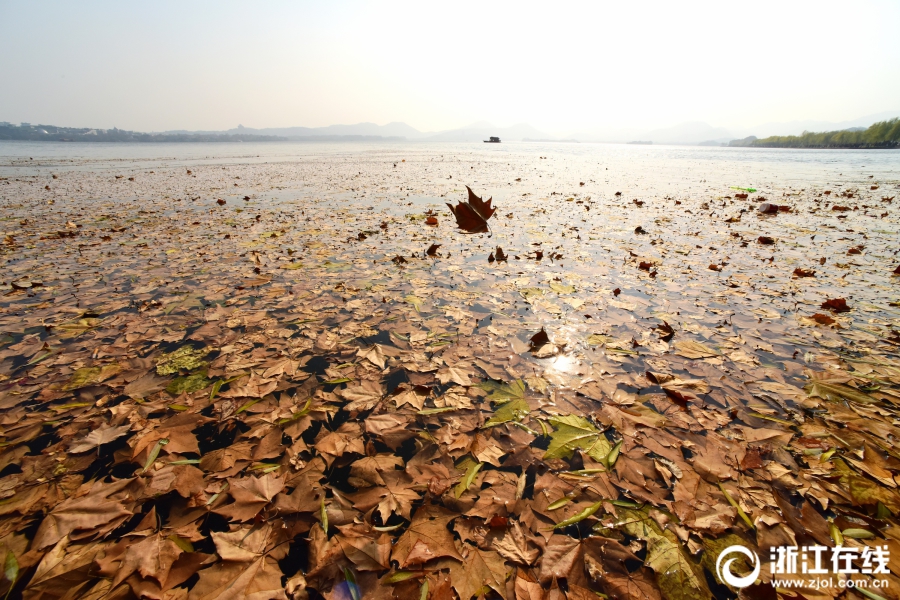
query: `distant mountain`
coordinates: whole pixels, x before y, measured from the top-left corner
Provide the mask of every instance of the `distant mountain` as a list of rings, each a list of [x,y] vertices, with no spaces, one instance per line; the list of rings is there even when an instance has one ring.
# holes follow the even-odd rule
[[[383,126],[372,123],[361,123],[353,125],[333,125],[325,127],[291,127],[251,128],[239,125],[235,128],[223,131],[199,131],[177,130],[161,132],[166,134],[255,135],[276,136],[292,139],[301,139],[305,140],[320,137],[324,140],[339,140],[345,137],[349,140],[396,139],[420,139],[430,134],[420,132],[407,124],[399,122],[394,122]]]
[[[633,128],[625,128],[615,129],[609,128],[589,130],[573,133],[569,136],[583,141],[628,143],[639,140],[652,142],[654,144],[687,144],[691,145],[703,143],[726,143],[734,137],[724,128],[714,127],[704,122],[686,122],[670,127],[650,130]]]
[[[336,125],[315,128],[303,127],[251,128],[241,126],[225,131],[213,131],[191,132],[181,130],[164,132],[171,135],[197,134],[240,135],[254,135],[277,136],[297,140],[348,141],[369,140],[401,140],[453,142],[480,142],[492,136],[500,137],[502,141],[520,141],[524,139],[554,139],[528,124],[519,124],[508,127],[497,127],[487,122],[478,122],[462,128],[437,132],[422,132],[402,122],[394,122],[383,125],[371,123],[361,123],[353,125]]]
[[[704,122],[687,122],[671,127],[652,130],[642,135],[642,139],[652,140],[656,144],[697,144],[710,141],[721,141],[726,142],[734,138],[726,129],[714,127]]]
[[[255,142],[288,141],[284,137],[268,135],[208,133],[145,133],[118,129],[80,128],[62,127],[50,125],[33,125],[26,123],[15,125],[5,122],[0,122],[0,140],[38,141],[80,142],[147,143],[186,143],[209,142]]]
[[[325,127],[312,128],[302,127],[266,128],[261,129],[247,128],[241,125],[222,133],[231,134],[275,135],[291,138],[308,138],[320,136],[326,136],[334,138],[334,136],[363,136],[367,138],[379,137],[384,138],[404,138],[410,140],[422,139],[430,134],[421,132],[403,122],[394,122],[384,125],[379,125],[372,123],[361,123],[353,125],[333,125]]]

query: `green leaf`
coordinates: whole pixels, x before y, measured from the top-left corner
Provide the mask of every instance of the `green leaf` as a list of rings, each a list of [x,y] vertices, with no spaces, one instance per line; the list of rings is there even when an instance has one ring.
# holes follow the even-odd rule
[[[570,498],[564,497],[555,501],[548,505],[547,509],[551,511],[556,510],[560,508],[570,502]]]
[[[463,493],[470,487],[484,463],[480,462],[470,466],[467,470],[465,475],[455,488],[454,492],[455,498],[460,498]]]
[[[72,375],[68,382],[62,387],[62,391],[69,391],[90,385],[96,382],[101,370],[100,367],[83,367],[76,370]]]
[[[605,463],[609,470],[612,470],[619,455],[623,444],[624,440],[620,440],[612,449],[606,458]]]
[[[530,299],[530,298],[543,295],[543,290],[539,288],[530,287],[528,288],[520,288],[519,292],[526,300]]]
[[[868,539],[876,537],[873,533],[867,530],[856,528],[845,529],[842,533],[843,537],[854,539]]]
[[[194,552],[195,550],[193,546],[189,540],[181,537],[176,534],[171,534],[167,538],[178,546],[182,550],[185,552]]]
[[[529,414],[530,410],[526,401],[522,399],[515,399],[503,405],[495,411],[494,415],[484,424],[483,428],[488,428],[512,421],[519,421]]]
[[[146,472],[153,464],[156,460],[162,447],[167,444],[168,444],[169,440],[164,438],[157,441],[152,450],[143,468],[142,473]]]
[[[7,580],[13,583],[17,580],[19,569],[19,565],[14,553],[12,551],[8,551],[4,563],[4,575]]]
[[[882,486],[875,482],[856,474],[843,460],[837,458],[833,460],[834,467],[834,474],[840,476],[840,485],[849,491],[853,499],[859,504],[865,506],[871,505],[875,506],[880,502],[895,514],[900,512],[900,495],[895,491]]]
[[[177,377],[168,384],[166,391],[176,397],[182,393],[192,393],[204,389],[214,382],[207,378],[205,373],[201,372],[182,377]]]
[[[709,600],[712,596],[701,569],[689,556],[682,546],[675,533],[670,530],[663,531],[659,526],[646,512],[624,509],[619,511],[618,527],[629,535],[642,539],[646,543],[647,549],[645,564],[655,572],[657,584],[666,600]]]
[[[737,502],[732,497],[722,484],[718,482],[718,487],[732,507],[735,508],[738,514],[751,530],[755,530],[753,523],[745,512]]]
[[[338,378],[322,382],[324,383],[322,384],[329,385],[337,385],[342,383],[346,383],[352,381],[350,378],[342,377],[343,378]]]
[[[593,346],[597,346],[602,345],[609,342],[613,340],[611,336],[600,334],[591,334],[587,339],[588,345]]]
[[[860,587],[858,588],[854,588],[854,592],[855,591],[873,600],[887,600],[886,598],[880,595],[874,593],[864,588]]]
[[[343,570],[348,589],[350,593],[352,600],[361,600],[361,593],[352,571],[346,567],[344,567]]]
[[[261,401],[261,399],[254,399],[248,401],[238,408],[235,414],[239,414],[247,410],[253,406],[257,403]]]
[[[190,371],[207,365],[206,361],[201,360],[209,353],[206,349],[196,349],[189,345],[185,345],[170,353],[162,355],[157,362],[157,374],[162,375],[167,375],[176,373],[183,370]]]
[[[407,295],[405,298],[406,302],[413,305],[414,309],[418,312],[420,312],[423,303],[422,299],[414,295]]]
[[[587,419],[574,415],[550,417],[549,422],[558,429],[551,434],[551,442],[545,454],[543,459],[556,458],[569,459],[576,449],[580,449],[597,461],[604,462],[612,450],[611,444]]]
[[[721,552],[727,548],[734,545],[739,545],[744,546],[755,551],[755,545],[739,535],[731,533],[714,539],[704,536],[702,540],[704,551],[701,557],[702,563],[713,576],[717,582],[723,585],[728,585],[720,580],[716,568],[716,561]],[[753,570],[747,558],[742,555],[737,555],[732,564],[731,570],[735,575],[742,576],[746,576]],[[729,588],[733,591],[738,592],[737,588]]]
[[[384,579],[383,582],[384,585],[389,585],[401,582],[410,579],[418,577],[422,574],[421,573],[406,571],[398,571],[392,574],[391,574]]]
[[[517,399],[524,399],[526,388],[525,382],[520,379],[508,383],[493,381],[484,381],[477,386],[491,394],[487,398],[495,404]]]
[[[555,281],[551,281],[549,285],[551,289],[555,292],[559,294],[569,294],[575,292],[575,286],[563,284]]]
[[[417,412],[417,414],[425,416],[458,410],[460,410],[456,407],[442,407],[438,408],[424,409]]]
[[[840,402],[845,399],[863,404],[869,404],[878,402],[877,399],[855,388],[839,383],[817,380],[819,381],[813,381],[806,385],[804,389],[810,397],[817,397],[832,401]]]
[[[554,526],[554,529],[559,529],[579,522],[594,514],[602,505],[602,500],[590,506],[573,516],[558,523]]]
[[[690,340],[684,340],[675,342],[676,354],[691,359],[697,359],[717,356],[720,354],[713,349],[698,342]]]

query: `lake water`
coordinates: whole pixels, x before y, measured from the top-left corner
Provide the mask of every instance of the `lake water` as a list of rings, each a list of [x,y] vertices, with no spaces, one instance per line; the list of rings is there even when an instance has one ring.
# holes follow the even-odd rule
[[[679,190],[702,190],[721,184],[761,188],[766,186],[818,184],[847,185],[863,182],[871,176],[880,180],[900,181],[900,150],[804,150],[577,143],[518,143],[486,144],[436,143],[353,143],[301,142],[190,144],[105,144],[12,142],[0,141],[0,176],[32,174],[54,170],[138,168],[142,169],[223,164],[271,164],[324,158],[365,162],[376,158],[453,156],[468,161],[529,160],[544,155],[558,170],[557,177],[569,172],[575,178],[591,175],[615,185],[629,185],[647,189],[650,184],[673,186]]]

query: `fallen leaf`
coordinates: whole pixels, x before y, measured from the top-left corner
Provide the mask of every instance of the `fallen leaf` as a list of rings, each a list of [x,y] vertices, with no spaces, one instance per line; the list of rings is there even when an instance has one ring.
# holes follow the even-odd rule
[[[495,209],[491,207],[491,199],[485,202],[480,197],[476,196],[470,187],[466,186],[468,193],[468,201],[464,202],[458,202],[456,206],[447,203],[460,229],[467,233],[483,233],[489,231],[487,221],[493,216]]]

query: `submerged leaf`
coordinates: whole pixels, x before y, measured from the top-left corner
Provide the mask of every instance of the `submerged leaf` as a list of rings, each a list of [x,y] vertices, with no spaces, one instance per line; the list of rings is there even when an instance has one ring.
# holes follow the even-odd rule
[[[158,375],[168,375],[182,371],[190,371],[206,365],[207,363],[202,360],[208,352],[204,349],[196,349],[189,345],[185,345],[170,353],[162,355],[157,362],[156,370]]]
[[[878,402],[877,399],[853,387],[840,383],[824,380],[813,380],[803,388],[810,397],[817,397],[832,401],[850,400],[862,404],[869,404]]]
[[[557,429],[551,434],[551,443],[544,455],[544,459],[557,458],[569,459],[576,449],[580,449],[597,461],[603,462],[611,452],[612,446],[602,433],[598,430],[586,419],[573,415],[568,415],[549,418],[550,423]]]

